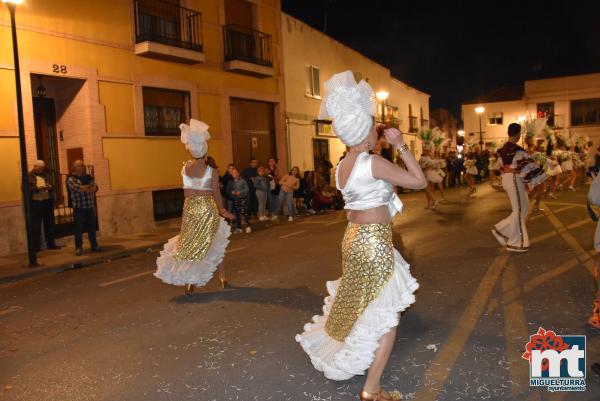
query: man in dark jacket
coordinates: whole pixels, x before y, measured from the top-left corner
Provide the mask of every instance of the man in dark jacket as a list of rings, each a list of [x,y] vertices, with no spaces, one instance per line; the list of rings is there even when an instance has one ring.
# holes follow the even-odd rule
[[[33,239],[36,252],[41,249],[41,227],[43,223],[44,233],[47,249],[61,249],[56,245],[54,235],[54,226],[55,224],[53,198],[53,189],[50,183],[50,176],[45,169],[45,162],[41,160],[37,160],[29,174],[29,184],[31,196],[33,231]]]

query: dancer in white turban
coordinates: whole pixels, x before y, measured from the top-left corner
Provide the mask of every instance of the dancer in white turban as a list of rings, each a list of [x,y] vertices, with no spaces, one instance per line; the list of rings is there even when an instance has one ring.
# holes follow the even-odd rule
[[[219,268],[219,279],[223,288],[226,284],[225,272],[222,263],[231,232],[230,227],[220,215],[230,219],[234,217],[224,208],[220,192],[218,171],[207,165],[206,158],[210,136],[207,125],[200,121],[192,119],[189,126],[181,123],[181,140],[194,159],[187,162],[181,170],[185,200],[180,234],[172,238],[166,243],[157,260],[157,270],[154,275],[166,283],[184,286],[187,294],[192,293],[194,286],[203,286],[210,280],[215,270]]]
[[[334,380],[345,380],[369,370],[360,396],[361,400],[389,400],[400,399],[398,394],[391,394],[381,389],[380,380],[393,346],[400,313],[415,301],[413,293],[419,286],[411,275],[408,264],[393,246],[391,220],[403,208],[395,190],[396,184],[405,188],[422,189],[428,184],[416,160],[403,141],[402,135],[397,129],[387,129],[384,133],[388,142],[396,148],[408,170],[403,169],[381,157],[369,153],[377,143],[377,135],[374,124],[375,102],[371,87],[364,80],[357,84],[351,71],[335,74],[325,85],[326,94],[322,104],[320,118],[332,118],[335,134],[349,147],[349,152],[336,168],[337,187],[343,193],[349,221],[342,243],[342,260],[343,276],[338,280],[326,283],[329,296],[325,299],[324,314],[313,319],[296,338],[310,358],[313,365],[328,378]]]

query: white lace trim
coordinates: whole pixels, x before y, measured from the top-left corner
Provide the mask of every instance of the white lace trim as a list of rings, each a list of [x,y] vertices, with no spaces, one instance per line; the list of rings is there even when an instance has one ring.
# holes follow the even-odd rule
[[[174,257],[176,253],[179,235],[172,238],[166,243],[157,260],[157,271],[153,274],[167,284],[182,285],[193,284],[197,286],[203,286],[211,279],[215,270],[224,258],[225,250],[229,242],[228,238],[231,234],[231,228],[224,219],[220,217],[220,223],[211,245],[203,259],[198,261],[176,260]]]
[[[295,337],[310,358],[312,363],[317,370],[322,371],[327,378],[333,380],[346,380],[355,375],[362,375],[370,367],[379,344],[380,338],[399,323],[399,314],[416,301],[413,292],[419,288],[417,281],[410,274],[409,264],[404,260],[398,251],[394,249],[395,269],[391,279],[385,286],[378,297],[370,304],[359,318],[344,342],[336,341],[325,332],[325,324],[336,296],[340,280],[327,282],[328,297],[326,297],[322,315],[313,316],[312,323],[307,323],[304,327],[304,332]]]

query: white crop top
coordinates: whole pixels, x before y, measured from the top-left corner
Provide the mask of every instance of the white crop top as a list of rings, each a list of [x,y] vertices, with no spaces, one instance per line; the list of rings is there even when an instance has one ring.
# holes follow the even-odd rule
[[[394,185],[383,180],[374,178],[371,169],[371,164],[373,156],[363,152],[359,154],[357,158],[344,188],[340,189],[339,178],[339,166],[343,161],[336,167],[336,186],[342,192],[345,203],[345,209],[352,210],[365,210],[387,205],[392,218],[398,213],[402,212],[403,205],[396,193]]]
[[[184,165],[182,169],[181,173],[183,181],[183,189],[190,189],[204,191],[212,191],[212,173],[213,169],[208,165],[203,176],[201,177],[191,177],[186,174]]]

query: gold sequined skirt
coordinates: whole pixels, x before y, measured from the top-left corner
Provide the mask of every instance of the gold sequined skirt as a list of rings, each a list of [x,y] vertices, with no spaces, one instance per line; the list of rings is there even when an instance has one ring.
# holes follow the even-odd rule
[[[212,276],[218,265],[223,259],[231,231],[229,226],[225,220],[219,216],[218,209],[211,195],[186,198],[183,209],[181,230],[179,235],[170,239],[157,259],[157,269],[155,276],[167,283],[177,285],[193,284],[199,286],[206,284]]]
[[[185,199],[182,217],[182,225],[177,246],[177,252],[175,256],[176,260],[187,260],[194,261],[201,260],[206,254],[212,243],[215,234],[218,228],[220,219],[216,204],[211,196],[199,196]]]
[[[412,277],[409,266],[397,250],[393,248],[391,224],[359,224],[349,223],[342,244],[343,275],[340,279],[326,283],[328,294],[324,301],[323,314],[314,316],[311,321],[305,325],[303,333],[296,335],[295,339],[307,354],[316,369],[323,372],[328,379],[337,380],[346,380],[356,375],[364,374],[371,364],[382,336],[399,323],[399,313],[415,302],[414,292],[418,289],[418,282]]]
[[[394,267],[394,260],[391,224],[361,224],[349,223],[342,242],[342,260],[343,274],[337,296],[326,325],[326,330],[329,335],[338,341],[344,341],[359,317],[367,307],[379,294],[392,275]]]

